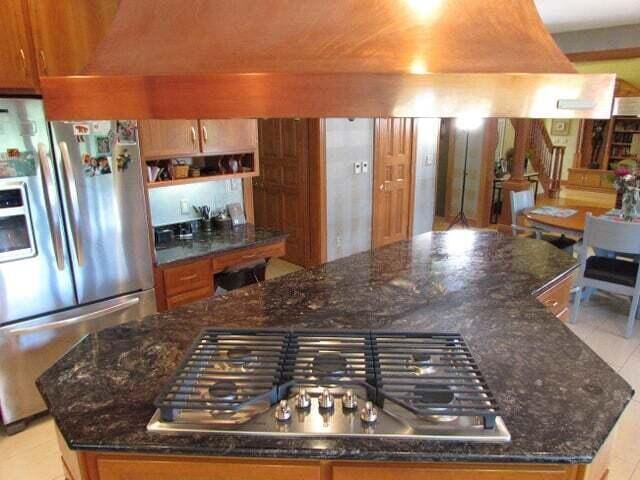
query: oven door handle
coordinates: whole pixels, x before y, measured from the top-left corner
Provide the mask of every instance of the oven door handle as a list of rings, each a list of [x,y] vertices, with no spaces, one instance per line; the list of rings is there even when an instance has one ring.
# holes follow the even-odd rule
[[[74,248],[78,265],[80,268],[84,263],[84,255],[82,239],[79,228],[80,220],[80,214],[77,188],[71,162],[69,151],[66,142],[60,141],[59,146],[61,152],[64,174],[66,178],[66,190],[68,203],[71,211],[71,231],[74,244]]]
[[[60,329],[95,319],[107,315],[115,313],[132,308],[140,303],[140,297],[136,297],[127,300],[121,303],[92,312],[56,322],[40,325],[36,325],[28,327],[17,328],[9,330],[7,334],[14,335],[18,335],[44,331]]]
[[[57,267],[62,272],[65,268],[65,264],[62,232],[60,219],[58,213],[60,210],[57,193],[54,186],[53,174],[51,165],[44,143],[38,144],[38,154],[43,182],[44,188],[46,212],[52,240]]]

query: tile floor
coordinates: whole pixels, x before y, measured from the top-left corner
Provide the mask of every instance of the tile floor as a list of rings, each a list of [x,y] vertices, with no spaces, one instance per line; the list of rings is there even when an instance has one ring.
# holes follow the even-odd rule
[[[622,335],[626,322],[628,301],[605,293],[596,292],[583,306],[578,323],[569,327],[633,386],[636,391],[640,392],[640,325],[632,339],[625,339]],[[25,431],[10,437],[0,431],[0,450],[2,457],[0,464],[0,480],[63,480],[63,475],[52,418],[46,416],[31,423]],[[609,480],[640,480],[640,394],[639,392],[626,409],[619,423]],[[273,260],[266,274],[270,278],[294,271],[301,267],[280,260]]]

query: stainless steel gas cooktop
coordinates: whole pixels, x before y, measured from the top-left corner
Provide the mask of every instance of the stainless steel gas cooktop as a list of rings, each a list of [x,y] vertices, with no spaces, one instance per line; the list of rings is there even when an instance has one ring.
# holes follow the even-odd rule
[[[158,409],[146,428],[154,432],[185,432],[318,437],[355,436],[403,437],[471,442],[509,442],[510,436],[501,417],[497,403],[462,337],[458,334],[442,333],[410,333],[363,331],[332,332],[328,331],[223,330],[205,329],[197,338],[173,378],[154,402]]]

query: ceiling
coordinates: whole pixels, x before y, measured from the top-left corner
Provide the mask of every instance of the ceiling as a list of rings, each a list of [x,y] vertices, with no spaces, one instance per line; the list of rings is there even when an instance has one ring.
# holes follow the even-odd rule
[[[599,0],[534,0],[542,18],[548,29],[553,33],[599,28],[640,23],[640,0],[611,0],[607,1]]]

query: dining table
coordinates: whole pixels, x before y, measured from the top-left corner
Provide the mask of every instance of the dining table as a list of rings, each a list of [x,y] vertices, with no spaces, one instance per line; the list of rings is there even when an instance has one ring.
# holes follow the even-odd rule
[[[524,213],[524,216],[530,226],[549,232],[561,234],[571,237],[581,238],[584,233],[587,213],[591,213],[594,217],[604,215],[610,212],[612,208],[607,208],[591,206],[567,206],[562,208],[570,209],[576,211],[572,215],[566,216],[560,216],[548,215],[536,213],[537,208]]]

